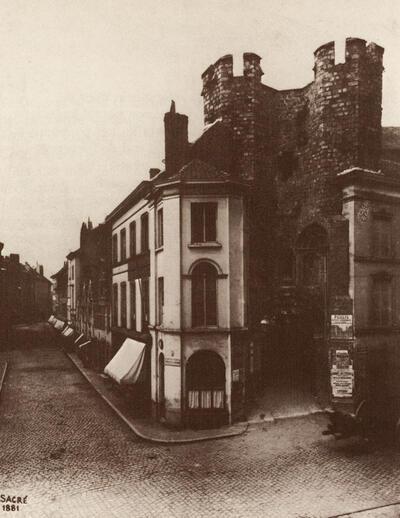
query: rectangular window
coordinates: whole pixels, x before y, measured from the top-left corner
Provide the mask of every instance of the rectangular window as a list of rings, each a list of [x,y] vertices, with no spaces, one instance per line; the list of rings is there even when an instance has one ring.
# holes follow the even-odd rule
[[[71,279],[74,280],[74,265],[72,265],[71,268]]]
[[[121,285],[121,327],[126,328],[127,326],[127,289],[126,282],[122,282]]]
[[[371,302],[371,325],[375,327],[386,327],[392,325],[392,310],[393,300],[392,285],[390,279],[374,279],[373,284]]]
[[[216,229],[217,213],[217,203],[191,203],[191,243],[200,243],[216,241],[217,235]]]
[[[142,279],[141,282],[141,290],[142,312],[142,331],[146,331],[147,330],[147,326],[149,322],[149,280],[147,279]]]
[[[119,263],[118,262],[118,235],[116,234],[114,234],[112,238],[112,254],[113,264]]]
[[[120,259],[121,261],[125,261],[126,259],[126,230],[125,228],[121,230],[120,235]]]
[[[145,252],[149,250],[149,226],[148,213],[146,213],[141,216],[141,253]]]
[[[134,221],[132,222],[131,222],[129,227],[130,241],[130,257],[134,257],[136,254],[136,222]]]
[[[163,227],[163,210],[162,208],[157,211],[157,248],[161,248],[164,244]]]
[[[136,330],[136,285],[134,280],[130,284],[130,328],[134,330]]]
[[[113,287],[112,313],[113,326],[118,326],[118,284],[114,284]]]
[[[393,256],[392,235],[392,223],[390,220],[378,219],[374,219],[372,223],[372,253],[374,257],[381,258],[390,258]]]
[[[158,281],[158,323],[160,326],[163,322],[164,301],[164,278],[159,276]]]

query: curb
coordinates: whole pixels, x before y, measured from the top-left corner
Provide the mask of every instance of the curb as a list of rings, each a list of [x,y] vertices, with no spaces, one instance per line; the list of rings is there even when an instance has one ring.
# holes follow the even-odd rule
[[[5,361],[1,368],[2,370],[0,376],[0,397],[2,391],[3,385],[7,371],[8,367],[8,363],[9,362]]]
[[[85,371],[76,360],[71,353],[65,352],[66,355],[82,375],[93,388],[127,426],[131,429],[131,431],[140,438],[146,441],[161,444],[180,444],[200,442],[226,438],[242,435],[248,430],[248,423],[245,424],[241,430],[222,433],[219,435],[210,435],[202,437],[188,438],[187,439],[181,438],[162,439],[145,433],[130,419],[125,416],[110,400],[92,381]]]

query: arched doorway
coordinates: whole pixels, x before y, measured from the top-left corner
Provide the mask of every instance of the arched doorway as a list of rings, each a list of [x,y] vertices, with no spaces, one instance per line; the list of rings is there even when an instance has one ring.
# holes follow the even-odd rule
[[[281,256],[285,255],[286,259],[281,259],[278,266],[280,283],[270,303],[270,313],[267,320],[269,325],[263,332],[263,358],[264,384],[270,388],[281,387],[288,390],[288,394],[301,393],[316,394],[316,375],[319,363],[319,356],[325,331],[326,313],[328,235],[323,227],[314,223],[304,228],[291,248],[285,249]]]
[[[196,428],[210,428],[220,426],[228,422],[228,412],[226,406],[225,381],[225,365],[223,360],[217,353],[208,350],[205,350],[194,353],[189,359],[186,366],[186,422],[188,426]]]
[[[160,352],[159,356],[159,360],[158,371],[159,375],[158,392],[158,410],[160,419],[165,417],[165,363],[164,354]]]

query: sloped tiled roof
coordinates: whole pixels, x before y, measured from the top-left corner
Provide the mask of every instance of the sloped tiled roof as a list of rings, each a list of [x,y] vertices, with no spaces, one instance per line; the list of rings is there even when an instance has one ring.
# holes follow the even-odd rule
[[[218,170],[213,166],[199,159],[193,159],[193,160],[181,168],[180,172],[180,176],[187,180],[226,180],[229,178],[229,174],[223,171]]]
[[[159,185],[167,182],[191,180],[194,181],[224,181],[229,179],[230,175],[228,173],[219,170],[210,164],[198,159],[193,159],[182,167],[178,173],[174,175],[161,174],[157,178],[154,185]]]

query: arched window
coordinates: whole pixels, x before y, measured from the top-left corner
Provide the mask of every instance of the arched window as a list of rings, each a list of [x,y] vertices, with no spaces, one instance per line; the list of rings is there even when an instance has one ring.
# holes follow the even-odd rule
[[[217,271],[214,266],[207,262],[202,262],[195,267],[192,274],[192,327],[217,326]]]
[[[293,251],[289,248],[285,247],[280,251],[279,258],[279,265],[278,263],[280,282],[284,284],[293,282],[295,273],[295,257]]]
[[[298,271],[298,283],[307,287],[321,287],[325,284],[326,270],[327,240],[327,234],[323,227],[316,224],[312,224],[302,231],[297,241]]]

